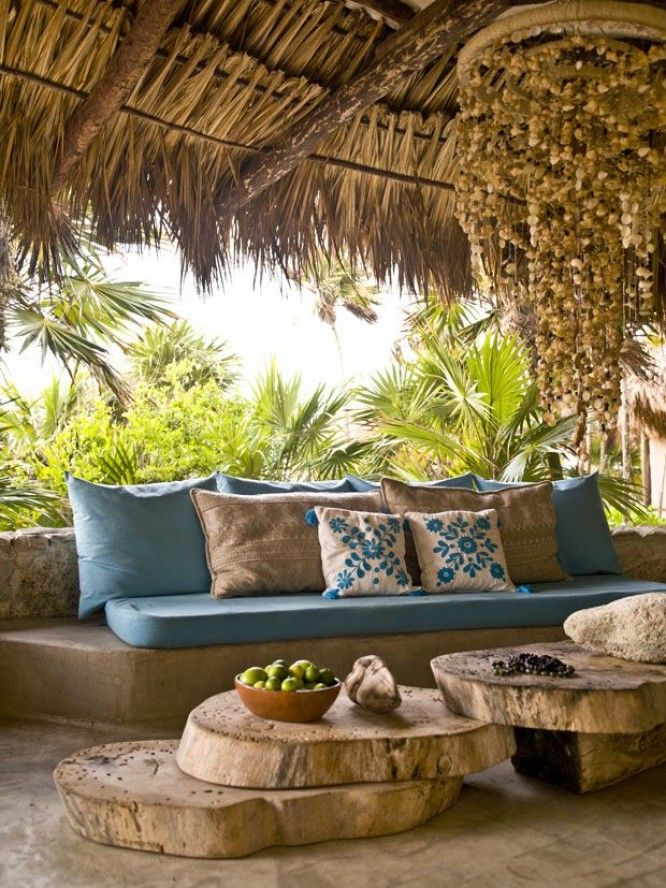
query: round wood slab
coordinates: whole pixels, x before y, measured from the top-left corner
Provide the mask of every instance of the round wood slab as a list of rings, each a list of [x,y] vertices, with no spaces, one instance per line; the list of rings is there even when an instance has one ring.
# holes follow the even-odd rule
[[[449,777],[482,770],[509,757],[516,750],[512,732],[503,726],[486,724],[452,714],[442,703],[439,693],[431,689],[401,687],[403,703],[394,713],[380,715],[363,710],[351,702],[343,692],[321,721],[308,724],[294,724],[270,721],[253,716],[244,707],[233,690],[208,699],[190,714],[177,754],[178,764],[185,773],[210,783],[249,788],[286,788],[320,786],[366,782],[403,781]]]
[[[666,667],[637,663],[593,653],[573,643],[533,644],[518,648],[507,648],[457,653],[436,657],[431,663],[434,675],[445,702],[452,710],[473,718],[522,727],[590,733],[610,733],[615,734],[647,732],[666,721]],[[496,659],[504,660],[523,651],[555,656],[574,666],[576,674],[568,679],[516,674],[508,676],[495,676],[490,665]]]
[[[179,856],[211,858],[241,857],[272,845],[298,845],[332,839],[379,836],[412,829],[456,803],[462,783],[461,776],[435,781],[362,784],[319,789],[258,791],[212,786],[181,773],[175,761],[177,740],[112,743],[84,750],[62,761],[53,775],[72,828],[84,837],[100,843]]]

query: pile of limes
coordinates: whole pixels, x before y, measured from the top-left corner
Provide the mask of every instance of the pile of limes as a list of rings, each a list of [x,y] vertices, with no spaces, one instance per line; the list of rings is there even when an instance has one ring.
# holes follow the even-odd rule
[[[285,691],[290,692],[316,690],[321,690],[335,685],[337,680],[332,670],[328,668],[321,668],[309,660],[301,659],[294,662],[290,665],[283,659],[278,659],[264,668],[256,666],[249,667],[239,677],[240,681],[249,686],[275,691]]]

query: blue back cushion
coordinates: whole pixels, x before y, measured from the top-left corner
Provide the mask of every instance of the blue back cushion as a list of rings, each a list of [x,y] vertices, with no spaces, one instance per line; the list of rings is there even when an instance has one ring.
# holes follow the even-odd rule
[[[605,514],[598,482],[598,475],[595,473],[587,476],[553,481],[553,502],[556,518],[556,534],[558,542],[558,559],[563,569],[571,575],[618,574],[622,572]],[[520,486],[522,482],[511,483],[488,480],[475,476],[479,490],[496,490],[511,486]]]
[[[294,482],[247,479],[218,473],[217,492],[245,495],[303,492],[315,492],[344,493],[355,492],[355,489],[348,479],[322,481]]]
[[[457,487],[472,490],[476,490],[475,477],[474,473],[466,473],[456,477],[427,482],[413,482],[422,485],[427,485],[435,487]],[[379,483],[361,478],[353,475],[347,475],[346,479],[352,486],[355,491],[360,492],[367,492],[379,488]]]
[[[107,600],[117,598],[209,592],[211,579],[206,562],[204,536],[189,494],[194,487],[216,491],[216,476],[177,482],[122,486],[96,484],[67,475],[69,496],[73,511],[79,570],[80,591],[79,616],[84,617],[103,607]]]

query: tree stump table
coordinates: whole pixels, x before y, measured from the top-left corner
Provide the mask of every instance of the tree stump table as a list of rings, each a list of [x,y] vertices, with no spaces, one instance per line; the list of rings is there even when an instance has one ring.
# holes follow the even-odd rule
[[[444,707],[439,693],[431,689],[402,687],[401,692],[403,701],[399,709],[390,714],[377,714],[362,709],[351,702],[344,692],[320,722],[302,724],[269,721],[250,714],[233,691],[211,697],[190,713],[177,754],[178,765],[186,773],[198,779],[221,785],[251,788],[289,788],[457,777],[484,769],[512,754],[510,733],[497,725],[489,725],[454,714]]]
[[[570,641],[445,655],[432,659],[432,669],[444,701],[451,710],[475,719],[514,726],[517,746],[512,762],[518,773],[539,778],[574,792],[583,793],[601,788],[666,762],[666,667],[632,662],[590,652]],[[506,660],[522,651],[555,656],[572,665],[576,671],[570,679],[518,674],[506,676],[494,675],[491,665],[494,659]]]
[[[241,857],[271,845],[298,845],[332,839],[380,836],[411,829],[456,804],[465,774],[482,769],[510,756],[516,750],[511,730],[504,726],[483,723],[449,713],[435,690],[402,687],[403,707],[390,715],[373,714],[355,707],[343,694],[320,722],[303,725],[266,721],[250,714],[240,703],[234,690],[212,698],[193,711],[179,746],[178,741],[141,741],[109,744],[80,752],[60,762],[54,777],[70,823],[79,834],[101,843],[182,856],[217,858]]]

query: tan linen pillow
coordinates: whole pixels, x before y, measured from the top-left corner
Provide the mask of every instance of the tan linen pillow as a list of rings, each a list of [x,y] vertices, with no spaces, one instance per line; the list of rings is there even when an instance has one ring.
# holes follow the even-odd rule
[[[335,507],[318,507],[314,510],[317,516],[322,568],[327,587],[324,596],[330,598],[382,595],[404,595],[415,592],[408,574],[405,562],[405,536],[402,519],[393,515],[346,510]]]
[[[408,512],[406,516],[413,536],[421,570],[421,587],[431,594],[475,591],[480,592],[515,592],[516,588],[510,579],[495,509],[476,512],[457,511],[427,514]]]
[[[354,510],[382,511],[380,491],[346,494],[306,493],[248,495],[227,494],[196,490],[196,494],[206,492],[207,496],[191,496],[205,535],[207,561],[212,577],[211,594],[215,597],[235,597],[274,593],[321,592],[325,589],[317,527],[306,524],[305,512],[317,506],[331,506]]]
[[[557,541],[555,533],[555,516],[552,500],[552,483],[543,482],[524,487],[506,488],[500,491],[478,492],[457,488],[436,488],[407,484],[390,479],[382,479],[381,486],[386,511],[403,515],[409,512],[434,513],[448,511],[478,511],[493,509],[497,510],[500,533],[506,556],[510,579],[517,584],[558,581],[569,578],[557,561]],[[413,539],[407,534],[408,569],[412,570],[413,563],[408,556],[415,555]],[[418,583],[420,579],[412,574],[414,581]]]

